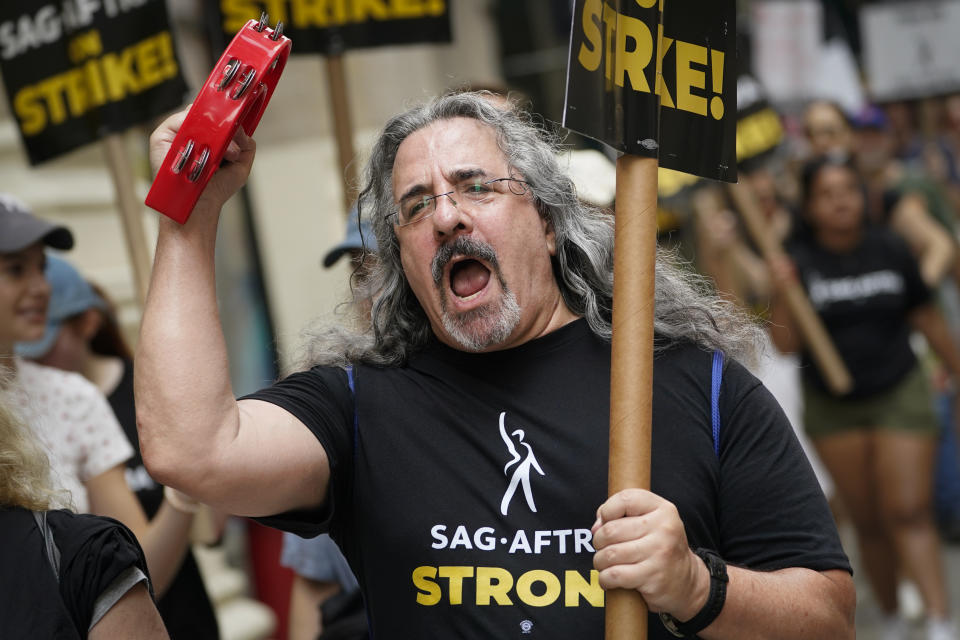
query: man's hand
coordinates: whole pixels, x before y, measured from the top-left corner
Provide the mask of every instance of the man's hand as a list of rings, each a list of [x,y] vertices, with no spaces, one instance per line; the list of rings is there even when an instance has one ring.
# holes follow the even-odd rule
[[[214,216],[226,201],[241,188],[246,181],[253,163],[256,147],[255,141],[245,133],[242,127],[238,127],[236,134],[224,152],[223,161],[202,193],[194,210],[212,211]],[[190,108],[189,104],[185,109],[169,117],[159,125],[150,137],[149,153],[152,168],[154,173],[158,171],[175,138]]]
[[[692,619],[707,601],[710,585],[709,571],[703,561],[689,548],[683,524],[675,506],[668,501],[646,490],[630,489],[611,496],[597,511],[597,521],[593,524],[594,566],[599,572],[600,585],[605,589],[622,588],[639,590],[651,611],[669,613],[681,621]]]

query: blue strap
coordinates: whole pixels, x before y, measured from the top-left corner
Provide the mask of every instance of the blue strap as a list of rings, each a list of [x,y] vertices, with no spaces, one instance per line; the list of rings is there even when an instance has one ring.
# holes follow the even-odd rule
[[[356,400],[354,372],[352,366],[346,366],[345,370],[348,380],[348,385],[352,395],[354,404],[353,420],[354,434],[353,445],[354,459],[356,459],[358,452],[358,439],[359,435],[358,416]],[[369,638],[373,639],[373,624],[369,609],[365,607],[365,613],[367,621]]]
[[[724,355],[722,351],[716,350],[713,354],[713,359],[711,385],[711,412],[712,434],[714,449],[717,456],[719,457],[720,445],[720,419],[719,400],[724,360]]]
[[[354,403],[353,422],[353,445],[354,457],[356,458],[358,447],[358,439],[359,435],[358,424],[358,419],[356,403],[355,383],[354,374],[352,366],[347,366],[345,369],[348,380],[348,383]]]

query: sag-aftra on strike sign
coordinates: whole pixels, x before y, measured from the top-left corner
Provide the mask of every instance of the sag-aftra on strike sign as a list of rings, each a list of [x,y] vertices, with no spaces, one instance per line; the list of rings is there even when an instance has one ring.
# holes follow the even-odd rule
[[[574,9],[568,69],[568,82],[564,125],[626,153],[659,158],[660,166],[719,180],[736,181],[736,101],[735,6],[731,0],[577,0]]]
[[[267,12],[272,23],[284,22],[284,33],[297,43],[293,54],[318,53],[329,55],[340,54],[349,49],[427,42],[450,42],[451,36],[448,0],[207,0],[217,5],[220,16],[220,24],[227,41],[250,17],[259,15],[261,11]]]
[[[0,72],[31,163],[39,163],[164,113],[182,103],[186,88],[175,53],[164,0],[61,0],[57,2],[38,3],[31,0],[4,0],[0,5]]]

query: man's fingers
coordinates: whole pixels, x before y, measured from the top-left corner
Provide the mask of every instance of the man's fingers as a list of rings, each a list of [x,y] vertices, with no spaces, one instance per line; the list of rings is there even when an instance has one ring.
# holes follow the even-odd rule
[[[609,544],[602,548],[598,548],[594,556],[594,567],[599,571],[621,564],[633,564],[642,562],[650,557],[655,549],[655,542],[648,537],[635,537]]]
[[[656,509],[663,500],[649,491],[641,489],[629,489],[618,492],[601,505],[598,511],[598,518],[602,524],[626,516],[639,516],[644,515]]]
[[[630,516],[621,518],[605,523],[594,531],[592,544],[597,551],[607,547],[642,537],[651,532],[652,526],[650,516]]]
[[[182,125],[192,105],[188,105],[185,109],[171,115],[164,120],[155,130],[155,134],[172,140]]]
[[[254,139],[246,134],[242,127],[238,127],[237,131],[225,150],[224,155],[224,159],[230,162],[239,162],[242,158],[242,154],[246,152],[254,151],[256,147]]]

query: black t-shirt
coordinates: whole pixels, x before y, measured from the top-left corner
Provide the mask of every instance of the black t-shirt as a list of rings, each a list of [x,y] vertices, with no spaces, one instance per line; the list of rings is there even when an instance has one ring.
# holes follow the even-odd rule
[[[329,527],[357,575],[370,611],[374,638],[595,638],[603,633],[603,594],[592,566],[591,525],[607,491],[610,348],[580,320],[512,350],[474,355],[433,343],[404,367],[384,369],[361,366],[354,370],[356,413],[344,370],[316,367],[251,396],[284,407],[314,432],[327,451],[332,471],[329,500],[323,511],[282,514],[265,522],[307,536]],[[727,561],[764,571],[799,565],[818,570],[849,568],[823,495],[782,411],[762,385],[737,363],[727,364],[720,396],[721,429],[719,458],[714,452],[710,416],[711,355],[691,346],[677,346],[656,357],[654,384],[652,489],[678,506],[691,546],[719,550]],[[651,639],[671,638],[656,618],[650,619]]]
[[[220,636],[214,610],[192,551],[188,549],[178,572],[158,603],[158,609],[172,640],[217,640]],[[133,362],[124,360],[124,371],[120,382],[108,398],[112,409],[134,449],[134,456],[126,462],[126,473],[128,484],[135,493],[148,517],[152,519],[159,509],[163,499],[163,487],[151,478],[143,463],[139,447],[133,389]]]
[[[812,303],[854,380],[854,387],[849,397],[864,397],[884,392],[898,383],[916,365],[916,358],[910,346],[908,315],[912,310],[930,301],[931,293],[923,281],[916,261],[900,238],[885,228],[867,227],[859,245],[852,251],[842,254],[833,253],[819,246],[813,240],[797,239],[788,248]],[[803,351],[804,376],[823,392],[828,389],[809,353]]]
[[[112,582],[134,565],[147,575],[146,563],[139,545],[131,532],[122,524],[109,518],[72,513],[68,511],[51,511],[47,513],[47,521],[60,554],[60,577],[58,582],[45,547],[43,534],[37,524],[31,511],[18,508],[0,509],[0,638],[47,638],[60,640],[86,638],[92,617],[95,602]]]

